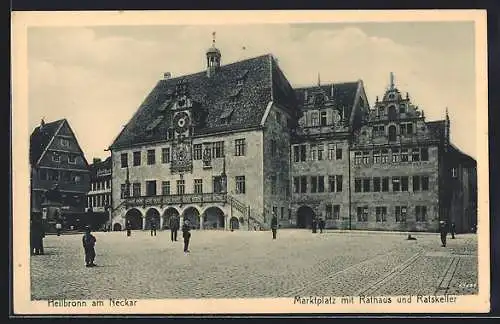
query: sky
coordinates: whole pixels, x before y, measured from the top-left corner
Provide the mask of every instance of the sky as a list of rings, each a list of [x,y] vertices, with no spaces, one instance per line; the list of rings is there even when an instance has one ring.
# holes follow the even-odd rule
[[[212,32],[216,31],[216,44],[222,54],[222,64],[227,64],[243,59],[270,53],[278,59],[279,65],[292,86],[315,85],[320,74],[321,83],[363,81],[370,105],[373,106],[377,96],[382,97],[389,83],[389,73],[394,72],[396,85],[403,94],[408,92],[411,100],[423,110],[428,121],[443,119],[447,107],[450,115],[452,142],[469,155],[476,158],[476,120],[474,23],[470,22],[376,22],[370,23],[343,23],[192,26],[100,26],[78,27],[29,27],[28,32],[29,121],[30,133],[43,119],[47,122],[63,118],[68,120],[89,162],[96,157],[104,159],[109,155],[108,148],[164,73],[169,71],[173,77],[205,70],[205,52],[212,44]]]

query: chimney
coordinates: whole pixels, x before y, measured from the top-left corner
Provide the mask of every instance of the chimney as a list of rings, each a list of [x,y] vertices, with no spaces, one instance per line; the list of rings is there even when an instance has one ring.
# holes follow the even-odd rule
[[[164,79],[167,80],[171,78],[172,77],[171,72],[165,72],[164,75]]]
[[[45,124],[43,117],[41,120],[39,129],[42,130]]]

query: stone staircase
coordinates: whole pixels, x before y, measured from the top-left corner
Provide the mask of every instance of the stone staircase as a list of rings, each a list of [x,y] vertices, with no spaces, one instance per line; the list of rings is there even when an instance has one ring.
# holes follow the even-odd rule
[[[243,227],[247,227],[248,230],[267,230],[271,228],[267,223],[262,215],[251,209],[251,207],[229,195],[227,197],[228,203],[232,206],[233,210],[235,210],[241,215],[238,218],[242,217],[246,223]]]

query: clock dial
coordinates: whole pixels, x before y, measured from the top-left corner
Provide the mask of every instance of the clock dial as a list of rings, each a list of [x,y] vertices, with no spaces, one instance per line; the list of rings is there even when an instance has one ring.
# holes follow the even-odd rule
[[[190,119],[189,115],[185,112],[181,112],[175,115],[173,123],[176,130],[179,133],[185,132],[190,126]]]

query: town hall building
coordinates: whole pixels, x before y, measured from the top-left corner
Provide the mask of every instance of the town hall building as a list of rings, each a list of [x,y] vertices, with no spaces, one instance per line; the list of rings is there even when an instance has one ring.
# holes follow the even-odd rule
[[[272,55],[264,55],[221,66],[221,52],[216,48],[215,43],[206,52],[206,71],[174,78],[167,74],[156,85],[110,147],[112,168],[112,213],[114,230],[123,229],[127,221],[136,229],[147,229],[154,223],[161,228],[167,228],[172,214],[190,220],[195,228],[227,230],[269,228],[272,215],[276,215],[281,227],[310,228],[313,219],[323,217],[328,228],[420,231],[437,231],[439,220],[455,221],[458,231],[469,231],[476,223],[477,186],[475,161],[450,143],[448,114],[443,121],[427,122],[422,111],[411,102],[408,94],[403,97],[391,78],[389,86],[381,101],[371,109],[361,80],[347,83],[317,85],[293,89]]]

